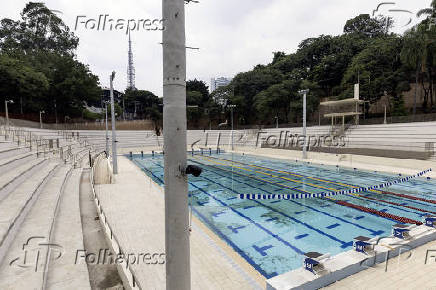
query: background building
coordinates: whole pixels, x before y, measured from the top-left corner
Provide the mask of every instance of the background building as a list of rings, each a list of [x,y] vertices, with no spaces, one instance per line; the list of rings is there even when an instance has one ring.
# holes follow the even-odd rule
[[[210,91],[212,92],[221,87],[227,86],[232,80],[232,78],[220,77],[216,78],[212,78],[211,80]]]

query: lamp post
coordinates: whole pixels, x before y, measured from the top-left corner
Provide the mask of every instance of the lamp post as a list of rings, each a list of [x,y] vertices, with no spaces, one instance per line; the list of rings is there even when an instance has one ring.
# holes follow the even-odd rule
[[[303,95],[303,132],[302,134],[304,138],[303,151],[303,159],[307,159],[307,145],[306,126],[306,119],[307,97],[307,93],[310,91],[306,89],[307,90],[300,90],[299,93]]]
[[[279,128],[278,123],[278,117],[276,114],[275,118],[276,122],[276,128],[278,129]]]
[[[108,157],[109,151],[109,144],[108,127],[108,117],[107,106],[109,102],[108,101],[104,101],[105,105],[105,127],[106,149],[106,153]]]
[[[6,123],[6,127],[9,127],[9,122],[8,107],[8,103],[14,104],[12,103],[14,103],[13,100],[5,100],[5,111]]]
[[[117,153],[116,142],[117,142],[116,138],[115,109],[114,101],[113,86],[113,81],[115,77],[115,73],[114,70],[110,76],[110,88],[111,108],[111,115],[112,135],[112,150],[113,168],[113,172],[114,174],[118,174],[117,158]]]
[[[234,148],[234,143],[233,145],[234,137],[234,132],[233,115],[233,109],[236,108],[236,105],[230,105],[228,106],[231,110],[231,149],[233,152]]]
[[[39,112],[40,120],[40,129],[43,129],[42,116],[42,114],[45,114],[45,110],[44,112],[43,110]]]

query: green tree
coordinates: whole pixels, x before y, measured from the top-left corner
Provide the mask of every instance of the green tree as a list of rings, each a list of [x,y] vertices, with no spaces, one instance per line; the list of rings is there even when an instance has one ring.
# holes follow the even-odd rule
[[[209,95],[209,90],[207,85],[202,81],[200,81],[196,79],[192,80],[188,80],[186,83],[186,88],[187,92],[191,91],[195,91],[200,92],[202,96],[201,101],[204,105],[205,104],[209,101],[210,96]]]
[[[3,66],[6,71],[20,71],[10,83],[20,83],[9,95],[14,94],[19,101],[21,114],[25,111],[37,113],[41,108],[49,114],[59,115],[58,113],[72,117],[72,118],[82,116],[83,109],[86,102],[93,102],[99,99],[101,94],[98,77],[92,74],[88,66],[81,63],[75,59],[74,52],[78,44],[78,39],[57,15],[42,3],[29,2],[22,11],[20,20],[16,21],[9,19],[0,19],[0,54],[3,58]],[[0,91],[11,90],[10,84],[0,81]],[[9,58],[16,61],[4,61]]]
[[[344,33],[349,34],[357,34],[365,36],[372,38],[379,37],[387,34],[389,30],[393,25],[393,21],[391,18],[387,17],[372,18],[369,14],[360,14],[354,18],[347,21],[344,27]]]
[[[43,50],[47,52],[54,52],[63,55],[74,55],[74,52],[78,45],[78,38],[72,33],[67,25],[52,11],[46,7],[44,3],[36,2],[28,2],[21,14],[22,21],[14,21],[10,19],[2,19],[0,22],[0,48],[4,51],[12,51],[15,53],[19,52],[28,54],[34,51]]]
[[[36,110],[40,109],[38,103],[43,97],[46,94],[49,87],[49,82],[44,74],[35,70],[30,66],[27,65],[23,62],[10,57],[6,55],[0,55],[0,94],[6,98],[15,100],[15,103],[19,104],[21,113],[23,106],[23,98],[27,100],[29,106]]]
[[[416,27],[404,33],[404,43],[403,47],[401,51],[401,59],[405,66],[415,71],[415,84],[414,101],[413,114],[416,115],[417,97],[417,88],[418,86],[420,73],[423,71],[425,62],[425,38],[423,34],[418,31]],[[426,105],[427,100],[423,101]]]
[[[345,74],[342,82],[343,92],[340,97],[343,98],[349,98],[353,96],[353,85],[360,80],[360,94],[362,98],[372,104],[379,100],[383,95],[387,94],[391,99],[400,98],[402,91],[410,90],[410,86],[405,87],[403,81],[408,77],[402,67],[402,63],[400,59],[400,54],[403,44],[403,40],[399,37],[394,35],[384,38],[376,39],[365,49],[353,58],[352,62]]]
[[[146,90],[126,89],[124,96],[125,108],[126,112],[132,114],[136,113],[136,118],[147,119],[158,121],[161,117],[159,106],[161,104],[161,100],[157,96],[151,92]]]

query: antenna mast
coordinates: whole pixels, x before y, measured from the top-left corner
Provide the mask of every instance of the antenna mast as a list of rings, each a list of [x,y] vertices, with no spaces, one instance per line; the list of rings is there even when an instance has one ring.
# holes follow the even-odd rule
[[[128,41],[129,48],[128,53],[128,59],[127,78],[127,88],[130,89],[134,90],[136,89],[135,84],[135,70],[133,62],[132,41],[131,43],[130,28],[128,31],[129,40]]]

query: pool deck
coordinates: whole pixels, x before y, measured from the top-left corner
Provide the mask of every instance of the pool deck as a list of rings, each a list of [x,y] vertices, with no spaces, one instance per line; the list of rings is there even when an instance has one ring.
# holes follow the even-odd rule
[[[108,223],[124,253],[138,254],[143,253],[165,253],[164,197],[163,188],[154,183],[150,178],[127,158],[120,155],[119,160],[119,173],[115,178],[115,184],[104,184],[95,186],[95,190]],[[193,220],[191,236],[191,283],[193,289],[260,289],[265,288],[265,278],[262,276],[243,259],[193,216]],[[142,263],[131,265],[142,289],[165,289],[165,265],[149,265]]]
[[[385,263],[379,264],[367,270],[365,270],[328,286],[324,289],[335,289],[340,290],[353,289],[357,290],[364,289],[427,289],[436,289],[436,280],[434,274],[436,271],[436,241],[433,241],[412,251],[412,254],[409,258],[409,253],[404,253],[400,256],[391,260],[387,267]],[[432,251],[432,254],[427,255],[427,250]]]

